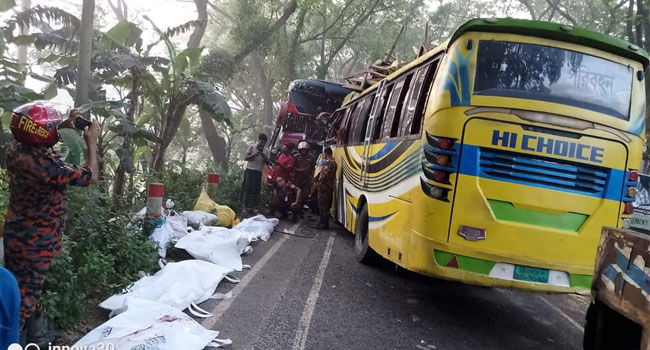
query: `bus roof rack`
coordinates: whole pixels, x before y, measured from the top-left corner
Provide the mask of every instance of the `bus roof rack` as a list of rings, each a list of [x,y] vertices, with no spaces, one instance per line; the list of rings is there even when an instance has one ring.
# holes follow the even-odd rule
[[[634,60],[642,63],[645,69],[650,63],[650,57],[644,49],[626,41],[617,38],[612,36],[599,33],[579,27],[570,26],[556,23],[542,21],[506,18],[481,18],[471,20],[459,27],[450,40],[449,45],[456,40],[462,35],[470,31],[516,34],[533,36],[587,46]]]

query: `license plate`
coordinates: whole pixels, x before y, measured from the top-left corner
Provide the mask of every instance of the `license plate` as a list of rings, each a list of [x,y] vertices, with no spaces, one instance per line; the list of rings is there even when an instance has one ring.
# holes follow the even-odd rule
[[[540,268],[524,266],[515,266],[514,273],[514,279],[518,280],[534,282],[541,283],[548,283],[549,270]]]

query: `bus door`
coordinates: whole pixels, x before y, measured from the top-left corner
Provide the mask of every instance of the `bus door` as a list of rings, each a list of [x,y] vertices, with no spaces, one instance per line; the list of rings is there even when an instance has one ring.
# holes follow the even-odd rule
[[[385,88],[386,80],[382,80],[378,89],[377,97],[374,100],[371,109],[369,118],[367,122],[366,132],[365,134],[363,146],[363,152],[361,168],[361,179],[363,187],[367,187],[367,182],[368,178],[367,174],[368,160],[371,149],[371,144],[374,132],[376,122],[380,113],[382,113],[383,102],[386,96]]]

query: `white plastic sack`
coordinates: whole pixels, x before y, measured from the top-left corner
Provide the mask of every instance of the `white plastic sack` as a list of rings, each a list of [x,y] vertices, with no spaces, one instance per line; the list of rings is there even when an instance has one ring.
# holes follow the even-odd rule
[[[270,238],[271,234],[275,228],[279,223],[279,219],[268,219],[262,215],[256,215],[258,216],[251,217],[244,220],[232,229],[237,230],[245,234],[246,237],[251,241],[261,240],[266,241]]]
[[[155,229],[149,238],[149,240],[157,243],[159,248],[158,250],[159,256],[164,258],[166,255],[167,246],[187,234],[187,218],[181,215],[174,215],[165,217],[165,222],[162,226]]]
[[[205,225],[209,226],[218,223],[218,218],[216,215],[202,211],[185,211],[181,214],[186,217],[190,225]]]
[[[216,347],[233,343],[229,340],[217,340],[219,332],[206,329],[183,312],[173,307],[163,304],[136,298],[129,297],[125,299],[122,306],[123,312],[96,328],[76,343],[72,348],[109,348],[117,350],[149,349],[164,350],[201,350],[208,346]]]
[[[241,255],[245,251],[249,244],[249,239],[239,231],[220,227],[204,227],[200,230],[191,232],[176,243],[175,247],[186,251],[195,258],[206,261],[237,271],[242,271],[243,265]]]
[[[218,299],[224,296],[214,294],[218,285],[232,270],[212,263],[199,260],[187,260],[181,262],[169,263],[154,275],[144,277],[128,288],[126,293],[112,296],[100,304],[100,307],[117,312],[121,309],[127,297],[135,297],[160,303],[184,310],[192,305],[199,304],[209,299]],[[198,309],[201,313],[206,314],[202,310]],[[197,309],[194,305],[192,309]]]

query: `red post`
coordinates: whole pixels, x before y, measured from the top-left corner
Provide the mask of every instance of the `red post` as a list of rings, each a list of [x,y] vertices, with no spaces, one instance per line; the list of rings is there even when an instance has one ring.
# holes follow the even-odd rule
[[[209,173],[207,179],[207,184],[206,189],[209,196],[210,196],[213,200],[217,193],[217,189],[220,178],[219,174],[213,173]]]
[[[146,213],[149,218],[158,218],[162,216],[162,210],[164,191],[164,184],[157,183],[153,183],[148,185],[148,193],[147,208]]]

